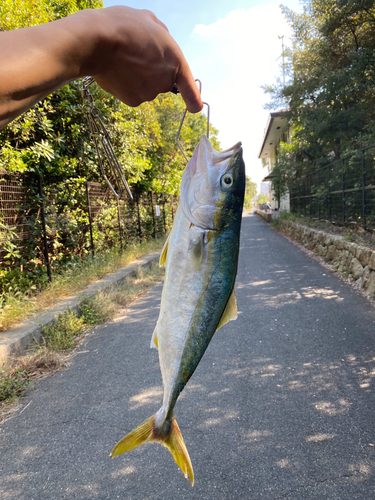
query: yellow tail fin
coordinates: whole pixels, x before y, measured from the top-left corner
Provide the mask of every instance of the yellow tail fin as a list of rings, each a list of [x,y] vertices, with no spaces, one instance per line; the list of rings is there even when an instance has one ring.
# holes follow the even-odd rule
[[[184,474],[186,478],[189,476],[192,486],[194,485],[194,474],[190,458],[179,427],[174,417],[171,424],[170,431],[167,436],[159,437],[154,430],[155,415],[154,415],[146,420],[117,443],[111,452],[110,456],[114,457],[131,450],[142,444],[149,442],[158,442],[167,448],[171,453],[176,463]]]

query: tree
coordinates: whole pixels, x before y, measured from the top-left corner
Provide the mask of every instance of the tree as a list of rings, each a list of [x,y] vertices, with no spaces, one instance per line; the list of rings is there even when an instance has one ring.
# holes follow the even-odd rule
[[[256,198],[258,206],[266,203],[269,201],[268,196],[263,193],[259,193]]]
[[[269,86],[265,89],[272,97],[271,106],[277,106],[286,100],[290,111],[290,120],[295,130],[293,142],[297,149],[295,158],[301,164],[317,160],[326,162],[338,159],[344,154],[374,140],[375,102],[373,89],[375,81],[375,7],[373,1],[365,0],[305,0],[303,13],[297,14],[283,6],[283,11],[292,27],[293,33],[293,45],[290,51],[293,62],[293,77],[286,86],[279,85]]]
[[[257,187],[256,183],[252,182],[250,178],[251,177],[246,176],[245,192],[244,203],[244,208],[245,206],[246,210],[250,210],[253,206],[253,201],[257,193]]]

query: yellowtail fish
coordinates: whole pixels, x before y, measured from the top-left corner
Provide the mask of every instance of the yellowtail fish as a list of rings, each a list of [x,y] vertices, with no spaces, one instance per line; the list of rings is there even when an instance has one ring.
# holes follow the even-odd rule
[[[196,369],[215,331],[229,321],[237,318],[237,307],[234,291],[239,249],[240,232],[245,186],[245,171],[241,143],[221,152],[214,150],[206,136],[202,136],[193,156],[187,165],[182,177],[180,202],[170,234],[161,254],[160,265],[167,264],[159,317],[150,345],[158,348],[164,391],[163,404],[159,411],[140,425],[117,443],[111,453],[113,457],[130,450],[146,442],[158,442],[168,448],[177,464],[194,485],[194,475],[191,461],[174,414],[174,408],[179,395]]]

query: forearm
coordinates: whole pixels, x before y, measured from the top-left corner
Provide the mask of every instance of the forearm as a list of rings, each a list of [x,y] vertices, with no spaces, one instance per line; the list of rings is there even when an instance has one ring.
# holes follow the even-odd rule
[[[89,29],[91,13],[83,11],[64,19],[43,25],[7,32],[0,33],[0,65],[1,69],[0,88],[0,127],[4,126],[13,119],[58,88],[81,76],[84,71],[82,61],[88,61],[90,54],[94,53],[97,42]]]

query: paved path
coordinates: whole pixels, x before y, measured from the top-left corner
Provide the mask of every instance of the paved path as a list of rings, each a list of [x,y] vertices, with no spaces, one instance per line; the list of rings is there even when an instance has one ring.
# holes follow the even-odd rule
[[[237,291],[240,316],[216,334],[199,367],[182,395],[176,409],[176,415],[192,459],[197,483],[193,489],[177,468],[167,450],[157,445],[145,446],[112,460],[108,455],[116,441],[159,408],[162,396],[161,379],[156,351],[149,349],[150,337],[157,318],[161,289],[159,285],[114,322],[94,330],[87,338],[68,368],[39,382],[23,401],[24,412],[0,426],[0,496],[2,500],[108,499],[151,500],[290,499],[369,500],[375,498],[374,459],[375,445],[374,387],[375,369],[375,310],[369,303],[255,216],[244,217]]]

